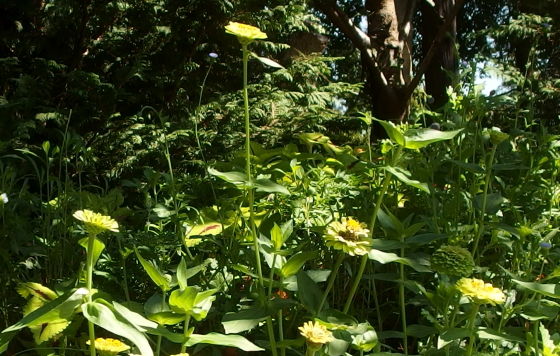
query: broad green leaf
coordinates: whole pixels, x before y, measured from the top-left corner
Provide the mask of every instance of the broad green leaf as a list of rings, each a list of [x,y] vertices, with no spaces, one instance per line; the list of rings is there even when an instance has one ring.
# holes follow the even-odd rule
[[[448,235],[447,234],[425,233],[427,234],[422,234],[410,237],[405,240],[406,245],[407,244],[414,244],[421,245],[429,243],[438,240],[443,239],[448,237]]]
[[[255,307],[250,307],[234,313],[228,313],[223,316],[222,321],[226,334],[238,333],[250,330],[256,326],[262,321],[272,314],[275,310],[262,306]]]
[[[146,336],[119,314],[115,313],[113,309],[106,305],[96,301],[94,302],[84,303],[81,308],[84,316],[93,323],[109,331],[110,332],[128,339],[136,345],[143,356],[153,356],[153,352],[147,339]]]
[[[160,270],[159,268],[152,263],[147,261],[141,256],[136,247],[134,247],[135,252],[138,259],[142,265],[144,269],[148,274],[154,283],[163,291],[167,291],[171,289],[170,283],[165,276]]]
[[[529,169],[531,168],[526,166],[522,166],[511,164],[493,164],[491,168],[496,171],[516,170],[524,170]]]
[[[22,297],[27,298],[31,295],[40,299],[46,302],[54,300],[58,297],[56,293],[50,289],[38,283],[32,282],[26,282],[18,284],[17,291]]]
[[[358,326],[358,322],[355,318],[351,316],[341,312],[335,309],[323,309],[319,314],[317,318],[329,329],[345,329],[354,328]]]
[[[317,316],[320,312],[319,307],[321,300],[323,294],[319,287],[304,271],[300,269],[296,274],[298,287],[298,296],[301,302],[304,306],[313,316]],[[327,302],[322,308],[328,308]]]
[[[185,319],[185,314],[179,314],[172,312],[167,311],[169,312],[160,312],[152,314],[148,317],[148,319],[157,323],[160,325],[174,325],[184,321]]]
[[[392,123],[393,122],[371,118],[381,124],[386,131],[391,140],[401,146],[405,146],[406,145],[406,141],[405,137],[397,127]]]
[[[32,331],[35,343],[38,345],[49,340],[53,338],[59,334],[63,331],[70,325],[71,321],[66,319],[59,319],[50,322],[35,326],[30,327],[31,332]]]
[[[405,147],[409,149],[418,149],[426,146],[432,143],[440,141],[449,140],[453,138],[462,131],[462,129],[451,131],[445,131],[435,130],[427,128],[418,129],[408,130],[405,134],[406,142]]]
[[[300,252],[291,257],[284,265],[281,270],[281,273],[284,278],[288,278],[296,274],[307,261],[317,258],[318,251],[308,251],[306,252]]]
[[[220,178],[224,180],[237,186],[244,186],[247,184],[248,180],[246,173],[238,172],[221,172],[211,167],[208,167],[208,172],[212,175]]]
[[[381,168],[393,174],[397,179],[406,184],[421,190],[427,193],[431,193],[426,183],[420,183],[419,181],[413,180],[409,178],[410,174],[409,172],[399,167],[392,167],[386,166]]]
[[[93,240],[94,238],[93,249],[93,265],[95,266],[96,263],[101,254],[105,247],[105,245],[101,240],[96,237],[93,237]],[[83,247],[84,247],[88,254],[91,252],[88,249],[89,240],[91,237],[86,237],[81,239],[77,242]]]
[[[485,213],[489,215],[493,215],[497,213],[500,209],[503,203],[506,202],[506,199],[502,197],[500,193],[493,193],[487,195],[485,210]],[[474,205],[476,209],[480,211],[482,210],[482,206],[483,194],[478,194],[473,200]]]
[[[385,251],[399,249],[407,246],[406,245],[406,244],[399,241],[394,240],[380,239],[373,239],[371,247],[378,250]]]
[[[533,282],[525,282],[514,279],[512,279],[513,282],[525,288],[537,293],[553,298],[560,298],[560,284],[544,284]]]
[[[214,221],[210,221],[203,224],[193,226],[187,228],[186,238],[189,238],[193,236],[217,235],[222,232],[222,224]]]
[[[216,289],[212,289],[200,292],[198,287],[186,287],[185,289],[179,290],[174,290],[169,297],[169,304],[172,310],[176,313],[188,314],[195,318],[198,321],[204,319],[211,307],[212,303],[216,297],[212,295],[219,291]]]
[[[403,264],[411,267],[418,272],[431,272],[431,270],[427,267],[410,258],[403,258],[393,253],[388,253],[373,249],[367,254],[369,258],[378,262],[382,264],[386,264],[391,262],[395,262]]]
[[[467,171],[474,173],[478,173],[482,174],[486,173],[485,169],[482,167],[476,164],[472,163],[467,163],[455,160],[447,160],[450,162],[466,170]]]
[[[439,332],[437,328],[431,326],[416,324],[411,325],[407,326],[407,335],[410,336],[418,338],[424,338],[434,334],[438,334]]]
[[[475,333],[481,339],[485,339],[503,341],[512,341],[516,342],[525,343],[526,340],[514,336],[508,333],[500,332],[494,329],[483,327],[478,327]]]
[[[186,341],[185,346],[189,347],[193,346],[197,344],[208,344],[215,345],[228,346],[235,347],[247,352],[254,351],[263,351],[264,349],[260,348],[243,337],[238,335],[225,335],[213,332],[203,335],[195,334],[191,334],[188,340]]]
[[[80,289],[70,291],[63,295],[46,304],[25,316],[19,321],[13,325],[5,329],[2,333],[7,333],[19,330],[25,327],[40,325],[48,323],[52,321],[64,319],[70,320],[79,306],[83,301],[83,297],[88,294],[88,290],[85,288],[78,288]]]
[[[437,344],[438,349],[443,347],[448,344],[456,340],[459,340],[470,336],[470,330],[463,328],[451,328],[453,329],[448,329],[442,332],[439,337],[438,340],[438,346]]]
[[[261,178],[256,180],[253,182],[254,187],[259,191],[270,193],[280,193],[288,195],[290,195],[290,194],[289,190],[285,187],[281,185],[271,181],[270,179],[265,178]]]

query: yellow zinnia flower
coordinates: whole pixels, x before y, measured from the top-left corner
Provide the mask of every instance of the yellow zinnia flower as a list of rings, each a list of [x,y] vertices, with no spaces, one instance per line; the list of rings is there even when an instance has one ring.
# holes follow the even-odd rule
[[[121,352],[128,350],[131,347],[118,340],[110,338],[96,338],[95,341],[95,348],[99,353],[100,356],[114,356]],[[90,345],[89,339],[86,343]]]
[[[488,303],[494,305],[499,304],[503,304],[506,298],[505,294],[498,288],[493,287],[493,285],[489,283],[484,283],[484,281],[479,279],[473,278],[462,278],[457,282],[456,286],[459,291],[464,295],[470,297],[475,303],[484,304]]]
[[[367,225],[351,218],[342,217],[341,222],[336,221],[329,224],[327,228],[327,234],[324,236],[328,247],[332,247],[338,250],[342,250],[346,253],[352,256],[359,255],[361,256],[367,254],[371,249],[372,240],[369,236],[369,230],[365,228]]]
[[[118,223],[114,220],[107,216],[99,214],[89,210],[85,209],[74,212],[73,216],[77,219],[84,222],[87,232],[92,235],[96,235],[104,231],[109,230],[114,232],[118,232]]]
[[[225,25],[226,33],[231,34],[237,36],[239,42],[243,45],[248,45],[256,39],[266,39],[267,37],[266,33],[262,32],[259,28],[252,26],[240,23],[234,22],[230,22],[228,26]]]
[[[300,334],[306,339],[307,346],[311,349],[316,351],[321,348],[321,346],[333,340],[332,333],[323,325],[318,322],[313,323],[311,320],[302,326],[298,328],[300,330]]]

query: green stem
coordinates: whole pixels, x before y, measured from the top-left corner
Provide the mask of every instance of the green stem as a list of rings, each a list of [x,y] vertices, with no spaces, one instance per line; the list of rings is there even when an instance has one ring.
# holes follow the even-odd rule
[[[254,205],[254,190],[250,187],[252,182],[251,169],[251,157],[250,134],[250,125],[247,76],[248,74],[248,60],[249,54],[246,44],[242,44],[243,56],[243,90],[245,119],[245,130],[246,140],[245,144],[246,154],[246,164],[247,184],[249,187],[248,194],[250,218],[250,227],[253,239],[253,243],[261,293],[261,299],[264,300],[265,296],[265,291],[261,261],[255,220]],[[277,356],[276,342],[275,341],[272,322],[272,318],[270,316],[266,319],[269,336],[269,339],[273,356]]]
[[[354,296],[356,292],[362,277],[364,271],[367,264],[368,258],[367,254],[363,256],[362,257],[359,269],[357,274],[356,275],[354,280],[346,302],[344,308],[343,313],[347,313],[348,312],[353,301]]]
[[[405,304],[404,281],[405,276],[404,273],[404,264],[400,263],[400,269],[399,298],[399,302],[401,309],[401,318],[403,334],[403,344],[404,354],[408,356],[408,351],[407,328],[406,311]],[[404,257],[404,248],[401,248],[401,257]]]
[[[340,266],[342,263],[345,253],[341,250],[337,258],[334,268],[329,277],[329,281],[328,282],[327,287],[324,292],[320,303],[318,308],[318,312],[320,313],[331,289],[333,285]]]
[[[279,340],[281,343],[284,341],[283,322],[283,310],[281,309],[277,312],[278,326]],[[284,279],[281,275],[280,279],[280,283],[279,296],[281,299],[283,295],[283,287]],[[283,344],[280,346],[281,356],[285,356],[286,352],[285,345],[284,347]]]
[[[475,257],[480,239],[483,233],[484,229],[484,221],[486,205],[487,202],[488,188],[491,181],[492,172],[491,171],[494,158],[497,147],[498,146],[494,144],[491,152],[489,161],[486,168],[486,176],[485,185],[483,193],[479,223],[477,229],[477,233],[471,254]]]
[[[95,238],[95,234],[89,234],[88,240],[87,259],[87,277],[86,286],[88,290],[87,301],[88,303],[92,303],[93,290],[92,286],[93,266],[93,254]],[[92,321],[88,320],[88,327],[90,344],[89,346],[90,352],[90,356],[96,356],[95,341],[95,336],[94,325]]]
[[[473,303],[472,306],[471,314],[469,320],[469,327],[470,333],[469,342],[467,350],[466,356],[471,356],[474,344],[475,338],[475,331],[474,333],[476,317],[480,306],[481,305],[477,303]]]
[[[188,338],[189,324],[191,316],[187,314],[184,321],[183,340],[183,342],[181,346],[181,350],[180,353],[185,353],[186,351],[186,342]]]

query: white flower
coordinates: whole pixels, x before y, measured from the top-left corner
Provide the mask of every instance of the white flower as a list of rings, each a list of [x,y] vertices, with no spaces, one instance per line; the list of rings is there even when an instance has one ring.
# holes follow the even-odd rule
[[[4,204],[8,203],[9,200],[7,195],[6,193],[2,193],[0,196],[0,198],[3,202]]]

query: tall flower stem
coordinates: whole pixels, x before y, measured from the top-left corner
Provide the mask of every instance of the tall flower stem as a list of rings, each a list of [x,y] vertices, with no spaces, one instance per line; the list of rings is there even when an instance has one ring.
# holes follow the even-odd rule
[[[341,250],[335,263],[334,268],[329,277],[329,280],[326,288],[321,299],[321,301],[318,308],[318,312],[320,313],[325,303],[329,293],[332,288],[333,285],[340,266],[342,263],[345,253]]]
[[[183,335],[184,339],[181,348],[181,354],[185,353],[186,351],[186,342],[188,337],[189,325],[191,316],[187,314],[184,321],[184,326]]]
[[[247,44],[242,44],[243,58],[243,89],[245,120],[245,130],[246,140],[245,144],[246,154],[246,170],[248,190],[249,210],[250,214],[249,222],[253,240],[253,244],[259,280],[261,300],[265,300],[265,289],[258,241],[258,237],[256,228],[254,206],[254,189],[252,188],[251,161],[250,130],[249,104],[248,97],[248,62],[249,52],[247,48]],[[272,317],[266,319],[272,355],[277,356],[277,351],[275,339],[272,322]]]
[[[369,228],[370,232],[370,238],[373,238],[374,230],[377,218],[377,215],[382,204],[385,195],[388,189],[392,177],[392,173],[386,172],[384,179],[383,185],[377,199],[371,219]],[[354,280],[347,300],[343,310],[344,314],[348,312],[351,305],[360,282],[364,271],[367,264],[368,258],[367,254],[362,257],[359,269]],[[392,167],[396,164],[400,158],[402,151],[404,147],[399,145],[398,149],[392,159]]]
[[[90,233],[88,238],[87,259],[86,265],[87,271],[87,277],[86,286],[88,290],[87,301],[88,303],[92,303],[93,289],[92,285],[93,267],[93,256],[94,244],[96,236]],[[89,346],[90,352],[90,356],[96,356],[95,341],[95,335],[94,326],[93,322],[88,319],[88,328],[90,344]]]
[[[472,251],[473,259],[477,252],[479,241],[484,231],[484,222],[485,214],[488,192],[488,188],[491,181],[492,173],[491,171],[497,147],[498,145],[494,144],[491,152],[489,160],[486,166],[486,174],[485,185],[482,198],[481,211],[479,221],[477,228],[477,232]]]
[[[477,303],[473,303],[472,306],[471,314],[469,318],[469,329],[470,331],[469,344],[468,344],[466,356],[471,356],[474,344],[475,338],[475,330],[474,332],[476,317],[480,306],[481,305]]]

